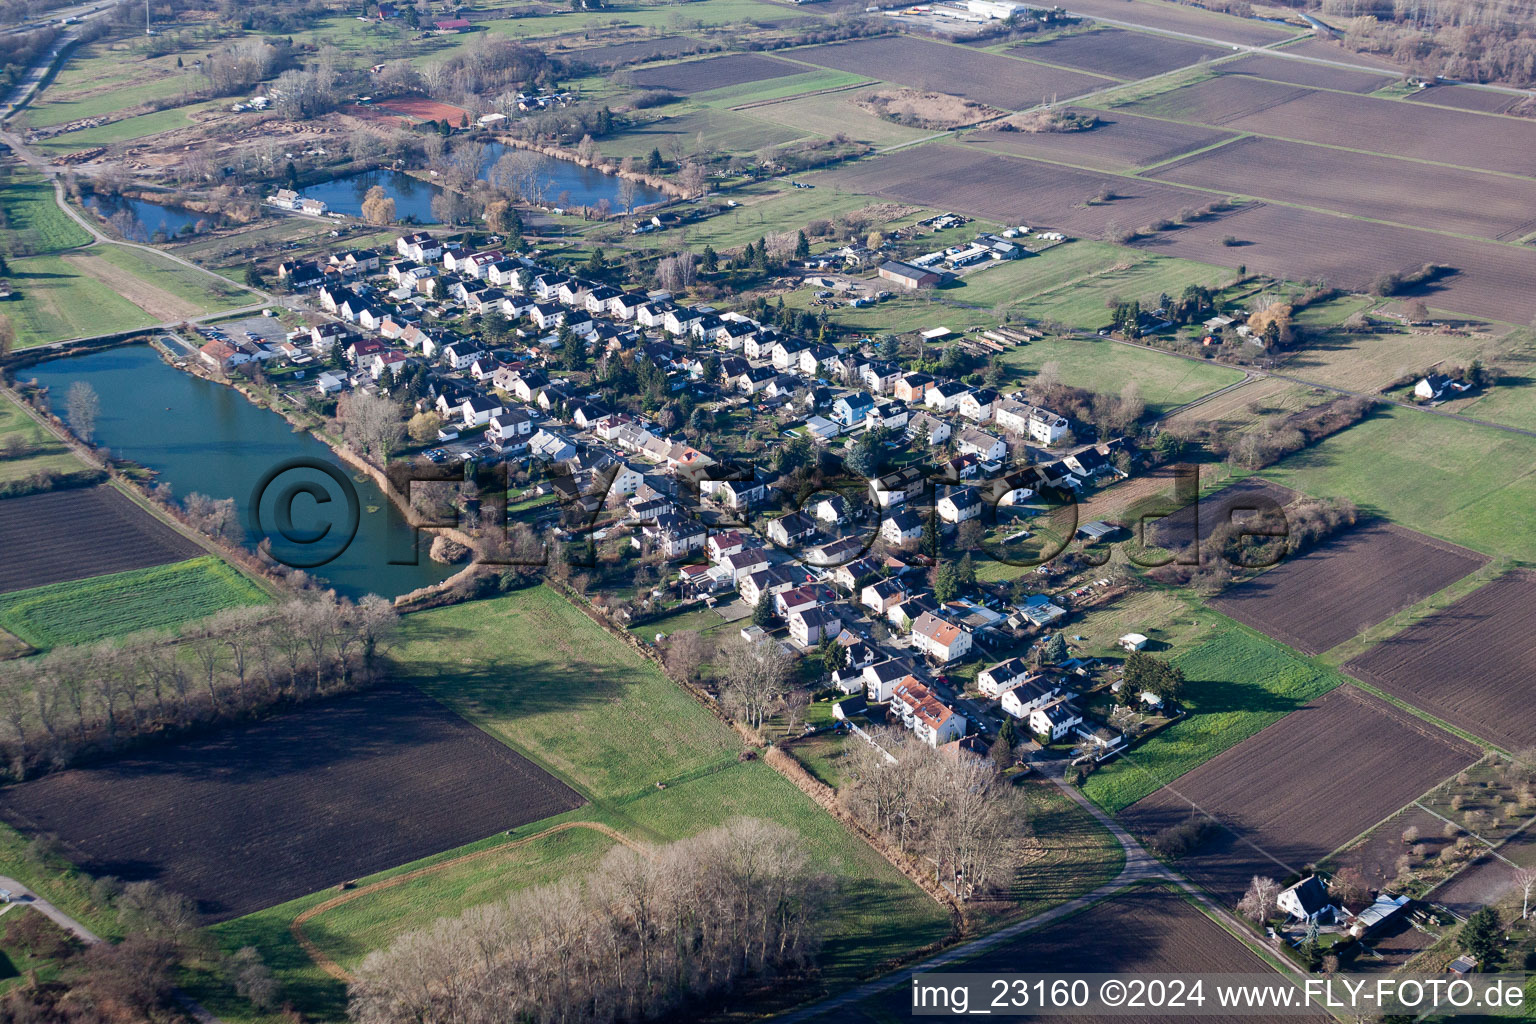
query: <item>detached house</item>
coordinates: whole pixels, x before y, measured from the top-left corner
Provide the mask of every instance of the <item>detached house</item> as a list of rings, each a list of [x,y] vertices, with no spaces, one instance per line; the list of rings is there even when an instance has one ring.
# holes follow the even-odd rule
[[[1017,719],[1024,720],[1036,709],[1046,706],[1060,695],[1061,690],[1045,677],[1036,675],[1027,677],[1002,691],[1000,703],[1003,711]]]
[[[841,425],[846,431],[862,423],[874,407],[873,399],[867,393],[857,392],[838,398],[833,404],[830,418]]]
[[[883,579],[865,586],[861,592],[860,601],[862,605],[872,610],[876,615],[883,616],[889,608],[899,603],[906,595],[906,589],[900,581],[895,579]]]
[[[460,407],[460,413],[464,427],[471,428],[489,424],[492,417],[504,411],[503,407],[497,399],[481,395],[472,395],[464,400]]]
[[[924,397],[925,404],[931,409],[941,412],[949,412],[955,409],[963,396],[969,393],[971,389],[967,386],[957,381],[943,381],[928,389]]]
[[[896,513],[883,521],[880,528],[880,536],[889,544],[896,546],[921,539],[925,524],[923,519],[916,511],[904,510]]]
[[[792,640],[803,648],[816,645],[826,636],[835,636],[842,630],[841,621],[835,613],[818,606],[813,606],[791,613],[788,618],[789,633]]]
[[[904,659],[892,659],[865,666],[863,673],[868,699],[877,703],[883,703],[891,700],[897,687],[904,679],[911,678],[912,664]]]
[[[961,416],[978,423],[982,423],[992,418],[994,406],[998,397],[996,392],[987,387],[961,395],[956,408]]]
[[[972,636],[968,629],[940,618],[930,612],[923,612],[912,625],[913,644],[930,657],[941,663],[946,663],[965,656],[971,650]]]
[[[1019,658],[1012,658],[987,667],[978,673],[977,684],[982,693],[992,697],[999,697],[1007,690],[1028,678],[1031,674],[1027,663]]]
[[[781,547],[791,547],[806,539],[815,535],[816,529],[814,521],[802,512],[795,511],[770,521],[767,530],[769,540]]]
[[[995,403],[993,416],[997,426],[1001,428],[1028,438],[1041,445],[1052,445],[1068,432],[1069,424],[1067,419],[1049,410],[1004,398]]]
[[[973,454],[984,461],[999,462],[1007,458],[1007,444],[1000,438],[977,429],[968,427],[961,430],[956,447],[963,454]]]
[[[974,487],[960,487],[953,489],[936,503],[936,508],[940,518],[949,523],[958,524],[980,516],[983,509],[982,501]]]
[[[1070,702],[1069,698],[1062,697],[1031,711],[1028,718],[1028,724],[1031,732],[1037,736],[1046,737],[1053,742],[1061,739],[1083,723],[1083,719]]]

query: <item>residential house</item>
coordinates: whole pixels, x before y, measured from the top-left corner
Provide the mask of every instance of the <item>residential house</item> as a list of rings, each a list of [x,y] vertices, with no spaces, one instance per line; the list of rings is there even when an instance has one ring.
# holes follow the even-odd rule
[[[995,698],[1027,678],[1032,674],[1026,662],[1019,658],[1011,658],[982,669],[977,676],[977,684],[982,693]]]
[[[730,570],[733,582],[739,585],[745,577],[768,568],[770,563],[765,549],[758,547],[747,547],[722,559],[722,564]]]
[[[1317,875],[1310,875],[1284,890],[1277,896],[1277,906],[1292,919],[1303,922],[1329,923],[1333,918],[1335,912],[1325,883]]]
[[[398,237],[396,245],[400,255],[412,260],[420,262],[441,258],[443,247],[429,233],[419,232]]]
[[[849,430],[861,424],[874,406],[874,400],[865,392],[854,392],[839,398],[833,403],[831,419],[840,424],[844,430]]]
[[[677,558],[701,549],[705,542],[707,531],[704,525],[696,520],[669,512],[652,521],[647,528],[652,531],[656,542],[666,558]]]
[[[526,411],[515,409],[502,411],[492,415],[488,422],[485,437],[497,451],[516,451],[526,448],[527,440],[532,435],[532,418]]]
[[[1025,720],[1035,710],[1045,706],[1060,696],[1062,690],[1047,677],[1040,675],[1030,675],[1001,691],[1000,704],[1003,711],[1016,719]]]
[[[958,399],[957,410],[961,416],[978,423],[983,423],[992,418],[994,406],[998,399],[997,392],[989,388],[981,388],[963,395]]]
[[[708,555],[713,562],[720,562],[725,558],[742,550],[746,545],[745,537],[738,531],[734,530],[714,531],[710,536],[707,543]]]
[[[894,387],[894,397],[911,405],[925,405],[927,391],[936,384],[932,377],[924,373],[914,372],[905,375],[898,380]]]
[[[954,524],[958,524],[980,516],[983,508],[981,499],[975,487],[955,487],[937,501],[936,508],[938,514],[943,521]]]
[[[802,648],[810,647],[819,643],[824,636],[833,635],[841,629],[841,621],[836,614],[829,610],[818,607],[809,607],[793,613],[787,619],[790,638]]]
[[[755,571],[744,577],[734,581],[741,598],[749,605],[755,606],[766,595],[770,600],[779,593],[803,585],[808,578],[803,569],[792,566],[772,566]],[[729,569],[729,562],[721,563]]]
[[[578,455],[578,449],[570,440],[547,428],[541,428],[529,438],[529,455],[543,462],[550,463],[562,462]]]
[[[872,482],[871,489],[876,504],[883,509],[895,507],[923,495],[929,483],[923,470],[916,466],[909,466],[882,475]]]
[[[972,644],[972,634],[964,627],[947,621],[930,612],[925,612],[913,621],[912,630],[913,643],[919,650],[940,663],[947,663],[962,657],[970,651]]]
[[[904,509],[881,521],[880,535],[888,544],[899,546],[909,542],[915,542],[921,538],[924,528],[923,518],[914,510]]]
[[[862,365],[858,371],[858,376],[867,388],[876,393],[890,393],[898,381],[902,378],[903,372],[899,366],[893,363],[878,361],[870,361]]]
[[[1007,458],[1007,445],[1001,438],[972,427],[966,427],[959,432],[956,448],[963,454],[973,454],[986,462],[1000,462]]]
[[[795,511],[770,521],[767,530],[769,540],[778,546],[786,548],[794,546],[806,539],[814,536],[816,532],[815,522],[803,512]]]
[[[1052,445],[1067,433],[1070,425],[1067,419],[1049,410],[1010,399],[1002,399],[994,404],[994,421],[999,428],[1028,438],[1042,445]]]
[[[1083,724],[1083,717],[1075,708],[1067,697],[1062,697],[1031,711],[1028,718],[1028,724],[1031,732],[1038,737],[1045,737],[1054,742],[1069,734],[1076,727]]]
[[[917,412],[910,417],[906,430],[906,436],[910,439],[916,439],[926,431],[929,447],[940,447],[948,441],[952,433],[952,427],[948,422],[927,412]]]
[[[969,393],[971,389],[959,381],[947,380],[939,382],[927,390],[924,396],[925,405],[929,408],[942,413],[946,413],[954,410],[963,396]]]
[[[914,668],[907,659],[890,659],[867,666],[862,670],[868,699],[877,703],[885,703],[892,699],[895,689],[905,679],[910,678]]]
[[[892,694],[891,711],[922,741],[935,748],[965,736],[967,725],[965,717],[947,706],[925,685],[909,675],[897,685]]]
[[[894,605],[899,603],[906,595],[906,587],[898,579],[882,579],[865,586],[862,591],[860,599],[862,605],[870,609],[878,615],[882,616]]]
[[[481,395],[471,395],[463,401],[460,407],[463,426],[469,428],[487,425],[492,417],[504,411],[504,407],[497,398]]]
[[[900,401],[893,400],[877,404],[865,417],[865,422],[870,429],[879,428],[895,431],[903,430],[908,422],[910,414],[906,404]]]

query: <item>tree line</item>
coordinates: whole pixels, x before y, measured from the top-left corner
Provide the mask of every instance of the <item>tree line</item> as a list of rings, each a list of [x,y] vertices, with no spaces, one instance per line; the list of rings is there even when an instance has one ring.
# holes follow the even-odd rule
[[[809,964],[820,943],[828,881],[812,864],[797,835],[782,826],[753,819],[741,819],[656,850],[613,849],[593,873],[525,890],[401,936],[363,961],[351,990],[349,1014],[356,1024],[396,1024],[512,1021],[592,1024],[684,1014],[687,1007],[760,978]]]
[[[199,725],[241,717],[284,702],[304,701],[353,690],[377,679],[380,653],[399,621],[391,601],[371,595],[355,603],[325,591],[271,605],[230,608],[184,626],[178,633],[147,631],[117,642],[58,647],[42,656],[8,662],[0,677],[0,737],[8,775],[15,779],[64,767],[81,757],[118,750],[156,736],[180,733]]]
[[[946,756],[903,729],[877,728],[870,731],[871,742],[850,742],[847,757],[847,783],[838,793],[839,799],[851,814],[892,843],[897,851],[936,874],[938,881],[949,886],[964,899],[1000,892],[1012,882],[1018,863],[1019,840],[1028,832],[1029,811],[1024,795],[996,769],[1006,758],[986,759],[968,755]]]

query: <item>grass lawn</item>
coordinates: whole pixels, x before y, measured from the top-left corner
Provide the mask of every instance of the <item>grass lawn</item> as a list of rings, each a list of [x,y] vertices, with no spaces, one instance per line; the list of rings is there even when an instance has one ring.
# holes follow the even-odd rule
[[[1536,503],[1536,440],[1410,409],[1388,408],[1262,472],[1268,478],[1314,496],[1346,498],[1405,526],[1490,554],[1528,562],[1536,548],[1536,521],[1528,512]]]
[[[214,556],[202,556],[182,562],[58,583],[0,595],[0,626],[35,647],[89,643],[142,630],[172,627],[232,606],[265,602],[266,592],[234,568]]]
[[[801,17],[800,13],[778,4],[751,0],[712,0],[708,3],[688,5],[624,3],[605,6],[597,11],[562,13],[486,22],[487,29],[493,33],[524,38],[583,32],[615,24],[680,31],[700,26],[728,25],[741,23],[760,24],[788,21]]]
[[[1132,380],[1139,385],[1149,413],[1159,414],[1243,379],[1242,371],[1224,365],[1185,359],[1153,349],[1140,348],[1105,339],[1047,337],[1013,349],[1001,358],[1009,367],[1033,377],[1046,363],[1056,363],[1062,380],[1097,393],[1118,395]]]
[[[851,981],[882,962],[949,934],[949,915],[762,761],[737,761],[741,742],[732,730],[553,591],[540,587],[485,601],[407,616],[401,642],[391,651],[404,676],[581,790],[592,804],[362,881],[360,885],[432,863],[457,862],[396,887],[369,893],[318,915],[305,926],[306,934],[343,965],[354,964],[368,951],[403,931],[531,884],[581,873],[595,866],[612,843],[589,830],[573,829],[470,861],[456,861],[462,854],[501,847],[570,821],[596,821],[644,843],[668,842],[745,815],[781,822],[799,833],[813,858],[842,885],[821,962],[824,988]],[[323,892],[217,926],[213,932],[224,949],[256,944],[284,983],[285,994],[311,1019],[340,1020],[344,1013],[344,987],[313,966],[288,931],[295,914],[336,894]],[[251,1020],[240,1002],[202,977],[186,979],[191,991],[224,1019]],[[789,1000],[816,994],[796,990]]]
[[[631,627],[630,632],[646,643],[653,643],[657,633],[663,633],[669,636],[680,631],[692,631],[703,632],[728,626],[727,622],[716,610],[706,607],[698,606]]]
[[[960,286],[947,289],[942,294],[957,301],[979,306],[1011,305],[1019,301],[1107,271],[1118,264],[1134,262],[1143,257],[1138,251],[1102,242],[1075,240],[1052,246],[1035,255],[1013,261],[999,262],[966,276]]]
[[[43,895],[52,903],[99,935],[114,938],[122,935],[116,912],[108,906],[92,899],[92,877],[55,853],[38,855],[30,840],[8,824],[0,822],[0,872],[21,882],[29,888]]]
[[[689,247],[699,251],[706,243],[720,250],[736,248],[771,234],[802,229],[811,220],[835,218],[839,214],[864,208],[872,202],[866,197],[821,185],[813,189],[795,189],[782,181],[745,186],[725,193],[739,204],[738,208],[686,227],[686,237]],[[654,245],[656,236],[641,236],[640,245]]]
[[[201,77],[188,68],[180,75],[161,76],[145,65],[140,74],[111,76],[125,80],[120,82],[97,81],[83,87],[69,88],[67,83],[54,82],[30,108],[25,116],[27,126],[36,128],[57,125],[83,118],[102,116],[152,101],[191,94],[203,86]]]
[[[5,305],[17,328],[18,349],[60,340],[133,329],[247,304],[255,300],[254,294],[150,253],[103,243],[81,253],[64,256],[38,256],[11,262],[11,281],[21,297]]]
[[[216,100],[205,103],[167,109],[139,115],[96,127],[63,134],[34,143],[35,147],[46,155],[54,156],[118,142],[124,142],[172,131],[193,124],[192,115],[219,105]]]
[[[53,187],[46,179],[33,173],[15,170],[0,186],[0,207],[5,213],[5,227],[0,230],[0,253],[9,258],[56,252],[88,244],[91,240],[90,234],[71,219],[57,204]]]
[[[104,282],[82,273],[58,256],[36,256],[10,262],[10,280],[20,297],[6,304],[5,312],[15,323],[18,349],[76,337],[100,335],[147,326],[158,320],[121,296]]]
[[[1097,330],[1109,322],[1108,304],[1112,299],[1139,300],[1144,308],[1155,308],[1159,294],[1179,295],[1190,283],[1215,288],[1233,277],[1231,269],[1181,259],[1143,254],[1143,258],[1127,257],[1104,269],[1050,290],[1034,294],[1013,306],[1014,311],[1032,320],[1059,322],[1075,328]]]
[[[1084,784],[1084,792],[1103,808],[1113,813],[1129,806],[1341,683],[1344,679],[1330,669],[1304,659],[1251,630],[1233,624],[1205,643],[1171,660],[1185,672],[1187,716],[1119,758],[1097,769]]]
[[[148,283],[196,306],[204,313],[249,304],[258,300],[254,294],[237,286],[176,263],[161,256],[113,245],[103,245],[95,248],[92,254]]]
[[[0,482],[22,479],[40,471],[64,473],[80,470],[86,467],[56,437],[44,429],[10,398],[6,396],[0,402],[0,453],[5,452],[5,447],[14,437],[25,445],[25,454],[15,458],[0,457]]]

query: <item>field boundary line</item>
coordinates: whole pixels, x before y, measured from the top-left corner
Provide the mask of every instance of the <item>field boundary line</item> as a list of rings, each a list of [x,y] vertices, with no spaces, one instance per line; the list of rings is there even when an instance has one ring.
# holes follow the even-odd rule
[[[1434,726],[1471,743],[1481,748],[1486,752],[1492,752],[1507,756],[1511,753],[1497,745],[1440,719],[1426,711],[1418,708],[1350,674],[1340,667],[1336,671],[1345,678],[1347,683],[1400,709]]]
[[[864,88],[869,86],[883,84],[878,80],[871,80],[786,96],[752,101],[736,106],[730,106],[725,109],[735,112],[813,97]]]
[[[338,963],[323,952],[308,936],[303,926],[318,916],[363,896],[394,887],[445,869],[525,846],[552,835],[576,828],[591,829],[632,850],[649,855],[648,848],[605,824],[586,821],[574,821],[559,824],[509,843],[500,844],[439,862],[347,891],[304,910],[290,922],[289,931],[314,964],[331,977],[346,983],[354,981],[355,977]]]
[[[1498,851],[1504,843],[1495,844],[1476,832],[1462,825],[1457,825],[1455,822],[1422,803],[1422,798],[1414,801],[1413,805],[1445,823],[1456,827],[1487,847],[1488,853],[1512,867],[1519,867]]]

